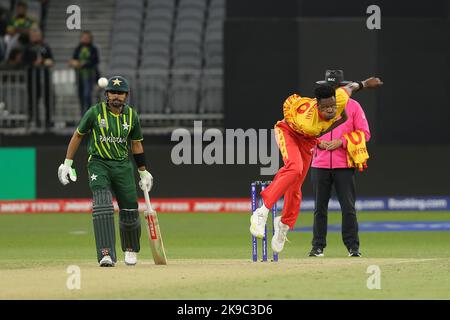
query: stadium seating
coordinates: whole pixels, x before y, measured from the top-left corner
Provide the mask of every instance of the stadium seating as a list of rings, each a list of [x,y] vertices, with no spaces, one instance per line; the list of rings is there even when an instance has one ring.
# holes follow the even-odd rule
[[[188,73],[184,74],[179,74],[173,75],[170,90],[170,96],[169,103],[171,112],[176,113],[184,114],[189,113],[196,113],[197,111],[198,97],[200,84],[199,83],[199,78],[198,74],[192,73]]]
[[[198,108],[200,81],[200,74],[203,62],[202,42],[207,0],[180,0],[177,9],[172,47],[172,80],[169,91],[169,110],[174,113],[194,113],[198,112]]]
[[[6,9],[6,10],[10,10],[10,0],[0,0],[0,7]]]
[[[116,69],[134,68],[137,79],[134,97],[139,113],[148,115],[170,113],[176,115],[210,113],[221,113],[223,109],[222,95],[223,83],[223,21],[225,17],[225,0],[133,0],[129,1],[117,1],[114,28],[112,35],[112,48],[110,65]],[[115,43],[128,44],[115,47]]]
[[[223,112],[223,54],[223,22],[225,18],[225,0],[211,0],[207,16],[203,51],[204,49],[205,66],[201,81],[201,91],[200,112],[211,113],[218,113]]]
[[[213,74],[203,73],[201,80],[201,96],[200,107],[199,112],[204,113],[219,113],[223,112],[222,92],[223,88],[223,74]]]
[[[127,1],[117,1],[111,40],[111,47],[109,64],[111,65],[110,71],[123,70],[136,70],[139,57],[139,51],[141,31],[141,27],[143,18],[144,0],[129,0]]]
[[[121,11],[128,9],[139,10],[141,13],[144,8],[144,1],[140,0],[129,0],[125,1],[116,1],[116,10]]]
[[[130,103],[135,106],[146,123],[143,128],[150,129],[155,125],[160,127],[186,124],[190,125],[193,119],[204,119],[211,124],[218,124],[223,118],[223,24],[225,17],[225,0],[102,0],[100,5],[90,0],[80,0],[84,8],[89,8],[89,14],[83,16],[85,26],[94,31],[95,43],[98,47],[101,56],[99,69],[102,76],[111,77],[117,75],[122,75],[129,79],[131,89],[129,99]],[[55,67],[52,75],[56,106],[51,118],[62,125],[55,126],[62,130],[68,125],[72,125],[71,119],[77,119],[79,110],[74,79],[68,80],[64,72],[69,71],[73,76],[73,70],[67,70],[67,62],[78,39],[78,33],[63,33],[59,27],[66,17],[63,8],[67,7],[69,0],[49,2],[48,18],[43,27],[55,57]],[[19,121],[26,125],[26,101],[10,102],[1,89],[0,96],[3,108],[1,116],[10,119],[7,126],[16,126]],[[36,18],[36,14],[40,12],[40,0],[29,0],[29,14]],[[0,6],[9,8],[11,0],[0,0]],[[101,95],[103,90],[96,90],[95,95]],[[10,108],[17,104],[16,110]]]
[[[149,0],[148,3],[148,8],[163,8],[167,9],[172,12],[175,10],[176,5],[176,1],[174,0]]]
[[[183,10],[187,8],[189,9],[192,8],[198,10],[204,11],[206,8],[206,0],[180,0],[179,5],[179,10]]]
[[[221,31],[217,29],[207,29],[206,30],[204,46],[206,67],[209,68],[222,68],[223,46],[223,36]]]
[[[164,112],[166,108],[167,90],[169,79],[169,70],[171,62],[170,52],[174,12],[176,7],[175,0],[149,0],[147,4],[146,13],[144,23],[144,32],[142,44],[142,51],[141,62],[139,70],[139,89],[140,93],[139,100],[139,108],[140,112],[151,114]]]
[[[29,16],[39,25],[41,17],[41,5],[40,1],[36,0],[32,1],[28,1],[27,4],[28,5],[27,12],[28,16]]]
[[[169,79],[168,74],[160,73],[149,74],[141,73],[139,82],[138,87],[140,95],[139,100],[139,112],[146,114],[161,113],[165,112],[165,109],[167,97],[167,91]]]

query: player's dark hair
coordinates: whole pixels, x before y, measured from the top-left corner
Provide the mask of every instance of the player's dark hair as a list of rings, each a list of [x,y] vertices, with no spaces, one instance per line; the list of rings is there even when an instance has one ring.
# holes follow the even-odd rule
[[[321,85],[314,90],[315,98],[316,96],[317,100],[333,97],[335,97],[335,89],[333,86],[329,85]]]

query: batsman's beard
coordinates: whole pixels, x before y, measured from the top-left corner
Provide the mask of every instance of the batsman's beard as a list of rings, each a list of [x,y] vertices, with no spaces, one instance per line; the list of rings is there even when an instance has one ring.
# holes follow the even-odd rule
[[[124,102],[123,102],[118,99],[115,99],[109,102],[110,106],[118,109],[122,109],[123,105],[124,107]]]

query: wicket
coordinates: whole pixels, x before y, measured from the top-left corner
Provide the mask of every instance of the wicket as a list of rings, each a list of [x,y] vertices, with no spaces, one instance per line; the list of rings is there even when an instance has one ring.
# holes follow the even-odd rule
[[[260,191],[262,191],[273,181],[255,181],[251,183],[251,215],[255,211],[262,201],[262,199],[258,199],[257,194],[258,191],[256,186],[260,186]],[[263,239],[262,240],[262,261],[264,262],[268,261],[267,235],[267,225],[266,225]],[[255,263],[258,259],[258,242],[256,237],[252,236],[252,259]],[[272,208],[271,212],[272,220],[272,236],[275,231],[273,225],[277,210],[277,205],[275,204]],[[278,259],[278,253],[273,252],[273,257],[272,261],[277,263]]]

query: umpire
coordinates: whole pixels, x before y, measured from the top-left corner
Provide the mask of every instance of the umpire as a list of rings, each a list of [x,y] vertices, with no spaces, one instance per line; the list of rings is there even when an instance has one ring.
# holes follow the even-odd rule
[[[350,257],[360,257],[358,227],[355,205],[356,192],[355,183],[355,168],[350,168],[347,161],[347,142],[343,135],[358,130],[363,131],[367,142],[370,138],[370,133],[368,123],[363,110],[357,101],[350,98],[345,108],[349,119],[344,123],[318,139],[319,143],[314,149],[311,173],[315,203],[312,248],[308,256],[323,256],[326,245],[328,205],[331,194],[333,184],[342,210],[342,238]],[[335,87],[344,86],[351,81],[344,81],[344,75],[342,70],[327,70],[325,74],[325,80],[315,82],[319,84],[329,84]]]
[[[117,261],[115,242],[114,209],[112,199],[112,191],[116,196],[119,208],[119,225],[122,250],[125,254],[125,265],[135,265],[137,261],[137,254],[140,250],[141,223],[138,208],[138,203],[133,165],[129,159],[129,145],[141,178],[139,184],[142,190],[150,190],[153,183],[152,175],[146,170],[144,152],[141,141],[143,140],[138,114],[127,102],[129,88],[127,80],[119,75],[108,80],[108,84],[105,90],[105,100],[89,108],[82,118],[78,127],[74,133],[68,147],[65,160],[58,170],[59,181],[64,185],[69,184],[69,179],[76,182],[76,173],[72,166],[74,156],[84,135],[90,133],[88,148],[89,157],[88,161],[89,185],[93,195],[93,222],[98,261],[101,267],[113,266]]]

